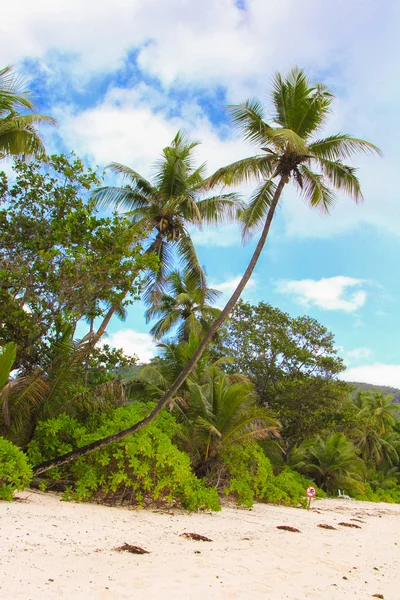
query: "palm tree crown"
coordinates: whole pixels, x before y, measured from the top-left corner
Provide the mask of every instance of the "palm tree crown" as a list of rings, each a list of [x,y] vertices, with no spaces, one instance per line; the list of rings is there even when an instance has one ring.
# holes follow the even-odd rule
[[[179,131],[169,147],[164,148],[161,158],[155,166],[155,173],[151,182],[132,169],[119,163],[112,163],[109,167],[114,173],[123,175],[128,183],[123,187],[105,187],[98,190],[95,196],[100,203],[127,210],[134,226],[140,226],[151,233],[151,242],[147,251],[155,251],[159,258],[159,268],[155,281],[148,289],[144,300],[155,302],[163,290],[165,281],[171,271],[172,263],[172,248],[176,249],[183,267],[193,277],[197,279],[201,287],[205,287],[205,277],[189,234],[188,225],[194,225],[200,227],[204,224],[215,224],[233,220],[241,206],[236,194],[232,193],[205,198],[203,189],[206,164],[196,166],[192,154],[199,142],[192,141]]]
[[[254,229],[263,227],[265,218],[277,189],[273,179],[278,178],[283,186],[291,180],[312,206],[328,212],[336,198],[334,190],[348,194],[357,202],[363,199],[355,168],[343,162],[359,152],[379,152],[378,148],[369,142],[340,133],[321,139],[318,134],[329,114],[333,96],[322,84],[311,85],[304,71],[294,68],[285,79],[279,73],[274,77],[272,100],[273,110],[270,123],[266,121],[264,110],[257,100],[248,100],[242,104],[228,107],[234,124],[242,134],[245,140],[258,144],[262,152],[254,156],[238,161],[220,169],[207,181],[209,185],[219,184],[235,185],[254,177],[261,181],[242,216],[244,238],[250,237]]]
[[[159,340],[177,326],[177,340],[189,340],[190,334],[193,333],[198,336],[206,330],[214,319],[219,315],[220,309],[210,305],[222,294],[216,290],[206,287],[199,287],[197,279],[187,272],[182,274],[178,271],[173,271],[167,279],[168,293],[163,293],[159,299],[159,303],[151,306],[146,312],[146,321],[159,317],[157,322],[149,332]]]
[[[0,158],[22,154],[27,156],[44,154],[45,150],[41,137],[37,131],[36,126],[42,123],[56,124],[55,119],[39,114],[33,113],[34,106],[29,98],[30,92],[24,89],[25,85],[23,80],[14,75],[12,67],[8,66],[0,70]]]

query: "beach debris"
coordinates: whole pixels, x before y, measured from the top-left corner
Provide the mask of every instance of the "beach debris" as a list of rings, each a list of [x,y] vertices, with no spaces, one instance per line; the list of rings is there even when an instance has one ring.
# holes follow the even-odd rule
[[[348,577],[344,576],[341,578],[344,580],[348,580]]]
[[[342,526],[352,528],[356,528],[361,529],[361,527],[360,526],[353,523],[339,522],[338,524]]]
[[[115,546],[114,550],[119,552],[126,551],[135,554],[146,554],[150,553],[150,552],[138,546],[133,545],[126,543],[125,542],[122,546],[116,547]]]
[[[283,530],[293,532],[300,532],[300,530],[294,527],[285,525],[280,525],[282,526],[277,526],[277,528]]]
[[[337,529],[333,526],[328,524],[318,524],[317,526],[324,529],[332,530],[336,530]]]
[[[183,537],[187,539],[191,539],[197,541],[212,542],[213,540],[205,536],[195,533],[187,532],[185,532],[179,535],[181,536],[179,537]]]
[[[360,523],[364,523],[365,524],[366,522],[360,519],[356,518],[350,518],[350,521],[355,521]]]
[[[372,597],[374,597],[379,598],[383,600],[384,598],[385,597],[381,594],[377,593],[378,594],[373,594]]]

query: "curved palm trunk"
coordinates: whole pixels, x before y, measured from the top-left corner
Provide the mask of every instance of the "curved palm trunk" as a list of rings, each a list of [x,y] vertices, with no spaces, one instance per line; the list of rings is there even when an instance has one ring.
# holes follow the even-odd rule
[[[155,419],[162,409],[171,399],[193,370],[213,336],[224,321],[235,305],[252,274],[264,247],[281,193],[287,181],[286,177],[282,175],[271,203],[263,230],[252,257],[240,282],[227,303],[202,340],[193,356],[169,389],[159,401],[153,410],[142,420],[128,428],[63,455],[39,465],[34,470],[34,475],[38,475],[51,469],[68,463],[75,459],[123,438],[134,433],[147,425]]]

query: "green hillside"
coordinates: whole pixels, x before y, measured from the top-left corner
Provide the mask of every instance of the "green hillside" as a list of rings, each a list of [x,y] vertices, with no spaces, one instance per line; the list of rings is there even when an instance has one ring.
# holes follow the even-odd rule
[[[359,382],[348,382],[356,388],[362,391],[377,391],[382,393],[385,395],[389,395],[389,394],[394,396],[394,401],[400,404],[400,389],[387,386],[382,386]]]

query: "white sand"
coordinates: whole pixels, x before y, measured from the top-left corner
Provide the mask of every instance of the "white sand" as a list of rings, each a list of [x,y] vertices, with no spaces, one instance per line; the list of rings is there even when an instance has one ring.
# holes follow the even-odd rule
[[[400,600],[400,505],[376,504],[338,500],[314,501],[312,511],[258,504],[251,511],[225,507],[221,513],[209,514],[168,513],[61,502],[58,495],[27,491],[17,495],[22,500],[12,503],[0,502],[0,596],[1,600],[28,599],[102,600],[143,599],[203,600],[214,599],[318,599],[371,598],[373,594],[382,594],[386,600]],[[152,553],[140,556],[112,550],[125,542],[141,546]],[[184,531],[198,533],[212,538],[212,542],[195,542],[179,536]],[[278,530],[277,525],[289,525],[301,529],[301,534]],[[341,521],[359,524],[361,529],[347,528],[337,525]],[[316,527],[320,522],[334,525],[338,530],[326,530]],[[349,520],[353,518],[360,519],[366,523]]]

